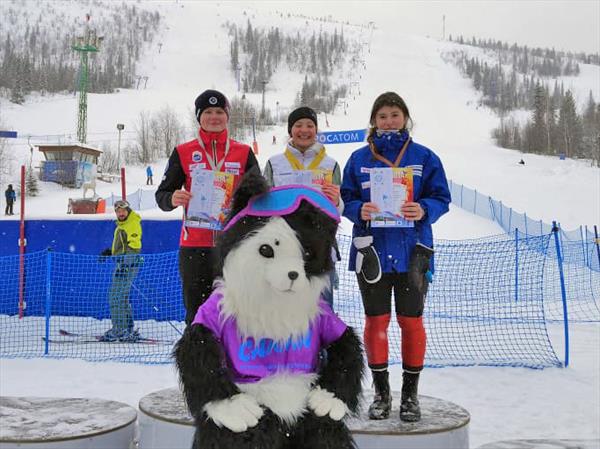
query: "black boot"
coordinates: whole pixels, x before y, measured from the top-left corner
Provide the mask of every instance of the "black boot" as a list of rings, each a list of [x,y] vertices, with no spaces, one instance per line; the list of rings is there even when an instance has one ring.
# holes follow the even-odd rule
[[[391,402],[392,402],[389,384],[389,374],[387,370],[385,371],[373,371],[373,381],[375,388],[374,402],[370,405],[368,413],[369,415],[369,419],[378,420],[387,419],[389,416],[391,408]]]
[[[421,412],[418,399],[418,387],[419,373],[412,373],[405,371],[403,373],[403,381],[400,411],[400,420],[407,422],[415,422],[421,420]]]

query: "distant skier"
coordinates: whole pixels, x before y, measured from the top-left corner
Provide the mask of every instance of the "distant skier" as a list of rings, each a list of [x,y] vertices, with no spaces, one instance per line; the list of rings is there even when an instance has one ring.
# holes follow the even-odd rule
[[[522,158],[519,162],[520,165],[525,165],[525,162]]]
[[[131,209],[129,203],[124,200],[119,200],[114,203],[115,214],[117,218],[112,247],[104,250],[101,254],[103,258],[109,256],[116,256],[116,265],[112,280],[109,296],[110,311],[112,326],[100,339],[100,341],[110,342],[114,341],[135,342],[139,340],[140,336],[138,331],[134,329],[134,324],[131,306],[129,299],[129,293],[133,282],[139,270],[142,232],[141,225],[141,217]]]
[[[146,185],[153,185],[153,172],[151,166],[148,166],[146,169],[147,178]]]
[[[13,188],[12,184],[9,184],[7,189],[5,192],[6,206],[5,211],[5,215],[14,215],[13,211],[13,207],[14,203],[16,200],[16,193],[13,189]]]

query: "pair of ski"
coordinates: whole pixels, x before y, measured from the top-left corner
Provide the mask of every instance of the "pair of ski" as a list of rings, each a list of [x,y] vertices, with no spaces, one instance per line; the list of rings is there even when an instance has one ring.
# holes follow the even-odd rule
[[[172,345],[175,341],[163,339],[157,339],[146,337],[140,337],[135,341],[128,342],[126,341],[116,341],[108,342],[102,340],[102,335],[83,334],[81,333],[71,332],[63,329],[59,329],[59,335],[63,338],[52,338],[48,339],[48,343],[54,343],[87,344],[99,343],[118,344],[138,344],[161,345]],[[45,341],[46,337],[41,338]]]

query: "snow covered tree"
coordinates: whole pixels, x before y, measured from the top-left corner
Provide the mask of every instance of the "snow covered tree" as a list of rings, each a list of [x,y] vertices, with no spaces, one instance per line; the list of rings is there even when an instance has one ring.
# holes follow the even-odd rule
[[[560,152],[564,153],[567,157],[573,157],[579,152],[582,143],[583,131],[580,117],[577,114],[575,101],[570,90],[567,90],[560,108],[559,113],[558,127],[560,136],[559,142],[557,142]]]
[[[39,192],[39,187],[37,178],[34,173],[31,167],[26,171],[26,180],[25,178],[26,190],[27,196],[33,197],[38,196]]]

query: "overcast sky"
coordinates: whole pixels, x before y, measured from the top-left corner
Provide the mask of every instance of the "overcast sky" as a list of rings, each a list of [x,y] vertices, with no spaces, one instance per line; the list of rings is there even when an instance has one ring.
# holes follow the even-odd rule
[[[592,53],[600,52],[600,0],[574,0],[570,1],[548,0],[431,0],[415,1],[393,0],[384,1],[376,0],[371,1],[367,0],[289,1],[269,1],[270,7],[276,9],[294,9],[310,16],[321,16],[329,14],[339,18],[348,17],[355,21],[374,20],[383,28],[392,25],[405,29],[407,33],[442,37],[442,16],[446,15],[446,35],[472,37],[491,38],[521,45],[536,46]],[[251,2],[258,6],[261,2]]]

